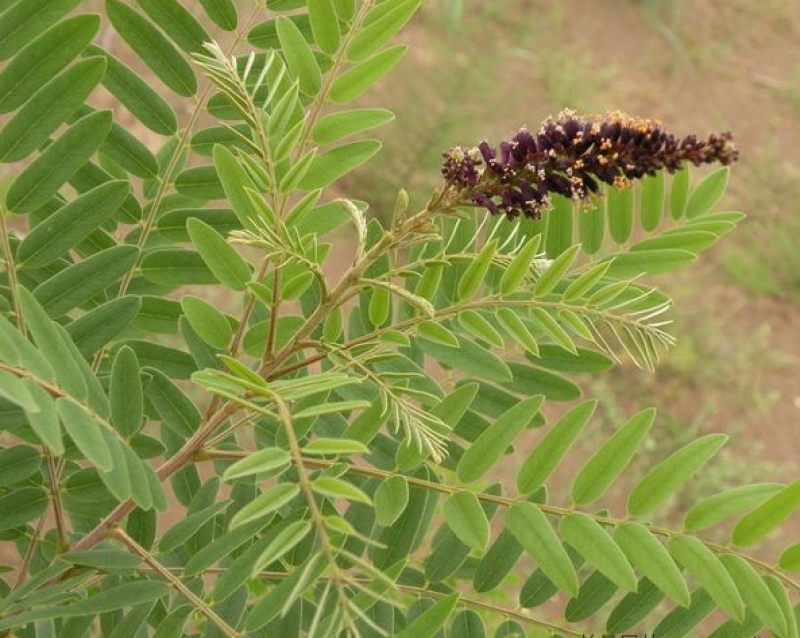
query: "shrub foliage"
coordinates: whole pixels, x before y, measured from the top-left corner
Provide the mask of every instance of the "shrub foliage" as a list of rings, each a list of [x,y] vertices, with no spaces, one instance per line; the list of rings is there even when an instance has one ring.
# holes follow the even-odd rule
[[[0,161],[12,167],[0,210],[4,262],[0,303],[0,534],[6,566],[0,582],[0,634],[19,636],[487,636],[571,636],[638,631],[676,638],[713,618],[715,638],[752,635],[765,628],[780,638],[797,638],[795,570],[800,569],[800,547],[754,549],[800,505],[800,483],[743,485],[702,499],[677,526],[664,520],[665,505],[726,443],[722,433],[699,437],[639,476],[619,481],[655,424],[654,410],[633,414],[588,458],[571,458],[570,490],[551,478],[590,425],[598,402],[581,398],[580,378],[628,361],[650,371],[674,338],[668,331],[670,301],[647,277],[688,266],[744,217],[715,209],[729,178],[727,166],[712,171],[693,188],[686,161],[731,160],[727,137],[653,157],[669,141],[638,120],[583,120],[596,141],[562,166],[557,142],[571,118],[544,127],[552,152],[521,132],[512,146],[448,152],[442,185],[418,211],[401,190],[385,227],[369,216],[367,203],[340,195],[339,180],[377,155],[382,144],[363,133],[390,123],[391,111],[351,105],[402,60],[407,48],[392,41],[421,5],[421,0],[201,0],[196,13],[177,0],[105,0],[103,16],[87,12],[80,0],[1,0],[0,5]],[[616,136],[609,148],[627,158],[605,170],[603,139]],[[331,233],[345,226],[355,239],[333,241]],[[155,141],[146,145],[119,117]],[[630,488],[620,510],[619,486]]]

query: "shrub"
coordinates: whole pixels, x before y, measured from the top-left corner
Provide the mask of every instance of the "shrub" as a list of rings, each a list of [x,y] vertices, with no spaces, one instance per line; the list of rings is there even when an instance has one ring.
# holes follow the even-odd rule
[[[0,425],[0,531],[6,557],[16,556],[0,581],[0,632],[17,636],[436,636],[580,635],[592,631],[683,636],[712,615],[722,623],[712,636],[751,635],[765,626],[777,636],[796,636],[797,545],[775,563],[748,553],[800,505],[800,483],[743,485],[698,502],[676,528],[659,516],[668,500],[712,459],[727,439],[722,433],[697,437],[632,482],[625,513],[615,514],[607,492],[621,477],[655,422],[653,409],[634,414],[590,458],[571,463],[569,498],[554,501],[555,472],[591,420],[597,402],[580,398],[580,374],[598,374],[624,359],[650,371],[674,338],[666,331],[670,301],[647,277],[687,266],[742,219],[739,213],[713,212],[729,177],[723,166],[691,188],[688,164],[730,163],[737,158],[729,135],[677,140],[653,122],[616,114],[586,118],[568,112],[495,148],[487,143],[445,152],[442,184],[418,212],[401,189],[385,227],[367,214],[367,203],[331,194],[337,181],[377,155],[381,144],[360,134],[392,121],[389,110],[348,106],[399,63],[406,48],[389,43],[420,6],[420,0],[273,0],[239,11],[231,0],[203,0],[196,16],[175,0],[106,0],[104,15],[145,75],[99,45],[100,16],[82,11],[78,0],[0,1],[0,111],[9,115],[0,135],[0,161],[14,166],[0,214],[5,264],[0,325]],[[733,520],[730,545],[704,540],[703,531]],[[115,113],[90,106],[105,89],[114,99]],[[353,241],[329,243],[334,229],[352,227]],[[155,153],[140,138],[145,129],[162,144]],[[136,122],[130,129],[119,123],[123,107]],[[569,403],[556,419],[549,403]]]

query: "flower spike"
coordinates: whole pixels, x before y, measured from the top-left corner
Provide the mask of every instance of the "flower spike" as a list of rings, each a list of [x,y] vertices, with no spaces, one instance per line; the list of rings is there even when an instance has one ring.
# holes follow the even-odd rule
[[[541,218],[541,212],[550,208],[550,196],[555,193],[577,201],[587,200],[599,192],[601,182],[619,189],[630,187],[631,182],[662,170],[675,173],[687,162],[697,165],[715,163],[729,165],[739,158],[730,132],[714,134],[703,141],[692,135],[681,139],[665,132],[658,121],[632,117],[620,112],[613,112],[600,116],[580,116],[571,111],[564,111],[556,118],[547,118],[536,135],[523,127],[511,140],[494,147],[485,141],[472,150],[457,146],[444,154],[442,173],[448,186],[460,193],[460,201],[486,208],[493,215],[504,214],[510,219],[521,216]]]

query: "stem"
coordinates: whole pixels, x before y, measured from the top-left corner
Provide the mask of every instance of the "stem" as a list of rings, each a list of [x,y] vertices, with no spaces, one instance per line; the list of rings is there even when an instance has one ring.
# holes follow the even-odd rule
[[[280,397],[276,396],[275,400],[280,418],[286,433],[292,459],[295,465],[301,490],[307,502],[311,518],[317,530],[317,535],[322,552],[330,568],[338,599],[341,606],[344,622],[348,624],[352,623],[348,611],[349,605],[345,585],[336,560],[336,554],[330,541],[324,519],[318,507],[312,484],[307,472],[305,463],[297,436],[294,430],[290,412],[287,405]]]
[[[16,269],[16,265],[10,243],[6,219],[6,213],[0,202],[0,242],[2,242],[2,246],[6,268],[8,275],[11,294],[17,325],[20,331],[24,331],[24,323],[20,305],[18,292],[19,286]]]
[[[27,576],[28,571],[43,530],[46,519],[46,512],[39,520],[36,528],[30,542],[15,582],[14,589],[20,587],[24,582]]]
[[[59,477],[60,473],[56,466],[51,451],[45,446],[43,446],[48,472],[50,486],[50,493],[52,501],[57,533],[57,552],[66,552],[69,548],[63,509],[60,497],[59,484]]]
[[[213,623],[219,628],[221,632],[230,638],[241,638],[241,634],[216,614],[212,608],[185,586],[177,576],[155,559],[155,557],[137,543],[120,528],[114,528],[112,535],[122,542],[131,552],[137,555],[152,568],[154,572],[168,582]]]

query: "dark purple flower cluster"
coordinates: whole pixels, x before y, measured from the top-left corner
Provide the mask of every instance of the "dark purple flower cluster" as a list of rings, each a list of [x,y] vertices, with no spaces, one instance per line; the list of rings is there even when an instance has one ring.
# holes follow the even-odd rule
[[[546,120],[536,135],[524,128],[510,141],[503,142],[498,149],[483,141],[477,149],[455,148],[444,154],[442,173],[448,185],[459,191],[462,200],[487,208],[491,214],[504,214],[511,219],[521,215],[537,218],[550,206],[550,196],[555,193],[574,200],[584,200],[599,192],[601,182],[617,188],[629,188],[631,181],[665,170],[674,174],[686,161],[696,165],[718,162],[727,166],[739,158],[729,132],[698,140],[694,135],[681,139],[663,131],[657,121],[634,118],[618,112],[592,117],[583,117],[566,110],[557,117]]]

